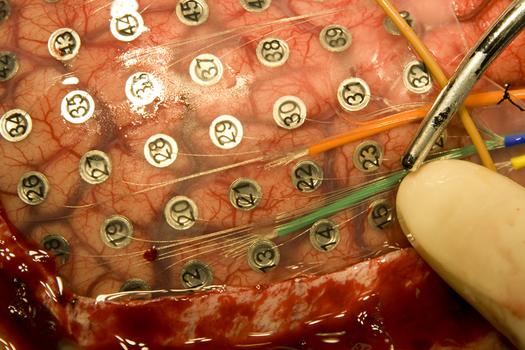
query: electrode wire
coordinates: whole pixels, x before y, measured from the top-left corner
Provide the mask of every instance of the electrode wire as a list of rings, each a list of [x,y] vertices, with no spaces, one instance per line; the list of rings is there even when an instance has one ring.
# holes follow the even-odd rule
[[[322,141],[309,147],[308,150],[308,155],[313,156],[341,146],[353,141],[357,141],[414,121],[422,120],[430,109],[432,105],[428,104],[419,108],[401,112],[388,116],[378,120],[362,123],[361,126],[350,131]],[[477,108],[497,104],[501,99],[501,92],[497,91],[488,92],[473,94],[467,97],[465,101],[465,106],[473,108]],[[525,99],[525,89],[509,90],[509,94],[518,99]]]
[[[442,89],[448,84],[448,79],[428,49],[422,42],[406,21],[402,18],[397,10],[389,0],[376,0],[376,3],[380,6],[409,42],[421,58],[434,77]],[[496,167],[474,122],[465,107],[460,107],[459,112],[460,118],[476,149],[483,165],[491,170],[496,171]]]
[[[513,169],[515,170],[519,170],[525,168],[525,155],[521,155],[519,156],[513,157],[510,159],[510,163]]]
[[[361,123],[361,126],[350,131],[334,137],[329,138],[304,149],[296,150],[284,155],[267,155],[254,158],[180,177],[168,181],[157,183],[139,184],[147,187],[132,192],[131,195],[151,192],[174,184],[201,177],[248,165],[266,162],[265,169],[269,169],[278,166],[283,166],[306,156],[314,156],[352,142],[360,140],[411,122],[423,119],[423,118],[432,105],[428,104],[420,108],[401,112],[376,120]],[[465,105],[471,107],[479,107],[495,105],[502,101],[502,95],[500,91],[493,91],[469,95],[465,101]],[[82,209],[88,209],[106,202],[98,202],[79,205],[66,205],[65,208]],[[525,89],[509,90],[509,95],[517,99],[525,100]],[[123,198],[124,195],[115,198]],[[126,196],[131,194],[127,193]]]
[[[285,236],[291,233],[311,225],[319,220],[335,214],[343,210],[351,207],[371,197],[395,188],[399,183],[407,174],[408,170],[402,169],[393,172],[389,175],[372,181],[358,188],[351,190],[347,196],[342,198],[312,212],[303,216],[290,221],[275,228],[274,233],[276,237]],[[476,149],[474,145],[470,145],[464,147],[443,152],[433,155],[431,159],[458,159],[467,157],[476,153]],[[489,140],[485,142],[488,149],[493,150],[505,147],[500,140]]]

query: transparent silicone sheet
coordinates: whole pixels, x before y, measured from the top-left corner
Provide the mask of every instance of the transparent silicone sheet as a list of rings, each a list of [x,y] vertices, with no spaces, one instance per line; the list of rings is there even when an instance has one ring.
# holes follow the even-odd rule
[[[425,67],[373,1],[315,3],[307,1],[255,1],[207,2],[196,0],[177,3],[170,1],[94,1],[78,6],[71,1],[12,3],[9,20],[17,20],[22,39],[15,42],[8,21],[3,26],[9,68],[1,102],[3,137],[2,143],[1,200],[11,222],[28,237],[56,255],[60,274],[70,290],[88,297],[107,296],[124,291],[183,290],[214,286],[249,286],[269,284],[304,275],[322,275],[408,245],[395,222],[393,190],[404,173],[398,172],[400,155],[417,126],[415,118],[398,121],[395,128],[371,130],[398,113],[420,108],[433,100],[438,91]],[[455,66],[468,47],[451,6],[439,2],[395,2],[405,19],[439,57],[447,56],[445,69]],[[436,144],[435,153],[470,144],[461,127],[455,125]],[[357,131],[364,133],[336,146],[326,146],[326,140]],[[519,131],[518,124],[507,130],[496,130],[489,111],[482,124],[499,133]],[[454,50],[443,54],[439,43],[449,40],[454,32]],[[499,89],[495,83],[484,81],[483,90]],[[140,299],[158,294],[136,293]],[[133,293],[117,294],[128,299]]]

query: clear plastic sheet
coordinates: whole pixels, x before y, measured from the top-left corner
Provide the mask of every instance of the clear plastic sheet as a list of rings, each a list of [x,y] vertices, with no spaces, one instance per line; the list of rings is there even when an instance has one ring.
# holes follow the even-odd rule
[[[372,184],[399,171],[399,159],[418,123],[409,121],[397,127],[318,153],[311,146],[356,130],[363,130],[389,116],[431,103],[439,91],[421,62],[373,1],[189,1],[89,1],[0,1],[11,10],[4,23],[0,20],[0,48],[10,60],[13,76],[0,83],[0,112],[3,116],[4,137],[1,141],[0,200],[8,219],[24,236],[56,256],[58,271],[66,288],[79,296],[103,302],[151,301],[168,296],[192,296],[196,290],[215,291],[269,286],[299,278],[315,278],[347,269],[354,265],[405,248],[409,245],[396,223],[394,203],[395,185],[379,190]],[[399,0],[395,2],[415,31],[436,55],[449,73],[470,47],[449,1],[439,0],[423,2]],[[473,111],[475,120],[496,134],[523,131],[523,121],[516,118],[516,107],[504,104]],[[348,202],[334,213],[308,221],[304,217],[355,193],[367,184],[373,187],[363,199]],[[436,147],[435,153],[470,144],[460,124],[454,124]],[[477,91],[502,89],[488,78],[480,84]],[[495,116],[513,121],[507,129]]]

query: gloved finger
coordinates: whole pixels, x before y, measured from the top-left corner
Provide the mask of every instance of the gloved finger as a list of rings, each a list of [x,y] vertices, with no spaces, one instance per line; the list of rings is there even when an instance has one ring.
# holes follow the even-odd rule
[[[429,163],[405,178],[401,184],[397,196],[397,206],[398,216],[403,230],[417,251],[447,282],[517,346],[525,350],[525,188],[509,179],[473,163],[455,160],[447,160]]]

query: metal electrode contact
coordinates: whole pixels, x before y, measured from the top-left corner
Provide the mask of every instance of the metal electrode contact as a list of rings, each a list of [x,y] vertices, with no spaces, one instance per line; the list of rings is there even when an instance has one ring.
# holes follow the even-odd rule
[[[402,159],[402,164],[405,169],[417,170],[423,162],[440,136],[475,84],[492,62],[501,52],[525,27],[525,0],[519,0],[512,3],[486,32],[474,48],[470,51],[446,86],[439,95],[431,109],[428,113]]]

